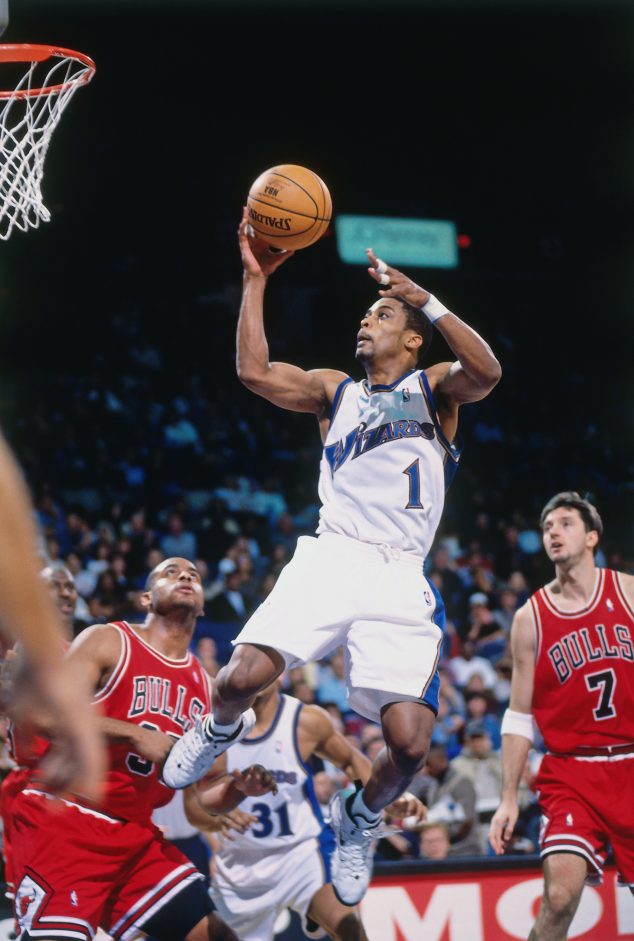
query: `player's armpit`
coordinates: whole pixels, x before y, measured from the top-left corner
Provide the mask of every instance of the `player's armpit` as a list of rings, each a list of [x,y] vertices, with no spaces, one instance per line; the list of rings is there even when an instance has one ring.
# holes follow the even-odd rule
[[[242,382],[252,391],[278,406],[293,411],[311,413],[321,417],[328,413],[337,387],[348,376],[340,371],[325,369],[318,369],[306,371],[295,365],[279,362],[271,362],[265,369],[256,371],[245,371],[239,370],[238,375]]]
[[[103,687],[118,663],[121,651],[121,640],[118,630],[111,624],[97,624],[85,629],[76,637],[67,654],[67,658],[76,665],[92,690],[96,691]]]

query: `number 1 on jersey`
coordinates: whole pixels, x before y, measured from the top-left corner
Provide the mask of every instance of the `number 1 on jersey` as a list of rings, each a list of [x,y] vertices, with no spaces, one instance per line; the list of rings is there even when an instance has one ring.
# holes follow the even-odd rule
[[[423,509],[424,507],[421,501],[420,494],[420,470],[419,459],[415,459],[403,472],[408,478],[409,486],[409,500],[405,507],[407,509]]]

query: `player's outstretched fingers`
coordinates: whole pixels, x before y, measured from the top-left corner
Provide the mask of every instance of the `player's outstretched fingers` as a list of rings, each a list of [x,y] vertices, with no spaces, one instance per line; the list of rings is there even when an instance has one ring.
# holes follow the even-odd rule
[[[391,280],[390,273],[392,269],[388,266],[386,262],[376,256],[370,247],[365,250],[372,267],[368,268],[368,272],[372,276],[374,280],[383,285],[389,285]]]
[[[259,764],[254,764],[243,771],[235,770],[231,772],[236,787],[244,792],[246,796],[260,796],[267,793],[277,794],[278,789],[272,773]]]

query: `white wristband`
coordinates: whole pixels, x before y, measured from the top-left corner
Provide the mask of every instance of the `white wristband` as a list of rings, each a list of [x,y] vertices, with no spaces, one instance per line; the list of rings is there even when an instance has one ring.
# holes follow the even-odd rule
[[[521,713],[507,708],[502,719],[501,728],[501,734],[511,734],[520,736],[526,738],[532,743],[534,742],[534,722],[532,714]]]
[[[442,317],[450,312],[434,295],[430,294],[427,301],[420,309],[427,317],[432,324]]]

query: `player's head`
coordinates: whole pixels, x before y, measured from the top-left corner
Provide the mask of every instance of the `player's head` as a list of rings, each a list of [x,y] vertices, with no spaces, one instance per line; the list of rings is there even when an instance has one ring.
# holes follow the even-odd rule
[[[49,593],[61,617],[64,626],[71,635],[78,594],[73,575],[67,567],[62,565],[48,565],[40,572],[40,576],[46,585]]]
[[[357,337],[356,357],[365,367],[390,360],[402,360],[412,368],[416,367],[422,355],[430,344],[433,330],[428,318],[418,309],[398,297],[379,298],[365,313]]]
[[[147,577],[145,590],[142,596],[142,603],[148,612],[164,616],[177,612],[192,613],[196,617],[203,615],[204,599],[201,576],[193,562],[183,558],[173,557],[164,560],[155,566]]]
[[[550,559],[556,564],[565,564],[576,561],[587,552],[594,554],[603,531],[602,519],[595,507],[576,492],[566,491],[553,496],[543,508],[540,519],[545,549]]]

